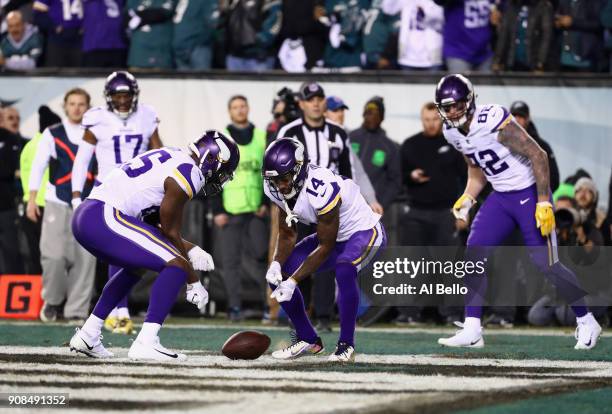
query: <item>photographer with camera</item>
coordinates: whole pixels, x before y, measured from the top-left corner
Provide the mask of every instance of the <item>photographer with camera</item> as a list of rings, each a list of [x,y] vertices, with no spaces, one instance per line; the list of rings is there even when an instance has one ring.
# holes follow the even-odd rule
[[[601,256],[601,248],[604,244],[604,237],[600,229],[603,222],[597,209],[597,191],[592,180],[586,176],[576,181],[575,190],[575,199],[568,196],[559,196],[555,203],[555,217],[558,245],[568,247],[559,251],[561,256],[565,252],[569,260],[560,259],[573,267],[577,266],[581,267],[590,266],[588,275],[584,272],[577,272],[585,288],[590,292],[597,292],[597,296],[587,295],[585,299],[597,320],[606,319],[607,308],[596,306],[601,303],[608,303],[609,299],[603,299],[608,293],[609,289],[593,288],[594,284],[601,281],[595,275],[601,274],[601,266],[607,267]],[[556,322],[563,326],[573,325],[575,318],[570,307],[566,305],[554,305],[554,293],[549,293],[538,299],[528,312],[528,321],[531,325],[540,326],[548,326]]]

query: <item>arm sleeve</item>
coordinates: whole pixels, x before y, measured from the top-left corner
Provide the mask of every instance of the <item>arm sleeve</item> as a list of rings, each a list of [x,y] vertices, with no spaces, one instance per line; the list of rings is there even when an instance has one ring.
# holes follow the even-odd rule
[[[77,191],[82,192],[87,178],[88,167],[96,146],[82,140],[79,146],[73,165],[71,182],[72,186],[72,192]]]
[[[408,140],[411,138],[408,138],[401,146],[400,150],[401,158],[400,162],[401,166],[401,174],[404,185],[409,187],[417,184],[412,180],[411,176],[411,172],[416,169],[416,165],[414,164],[410,153],[411,149]]]
[[[351,147],[350,150],[351,161],[355,175],[354,176],[354,180],[360,188],[361,192],[367,203],[370,204],[377,201],[375,191],[366,173],[360,160],[355,154]]]
[[[350,142],[348,137],[344,131],[343,135],[344,147],[340,155],[339,160],[339,170],[340,174],[348,178],[352,178],[352,172],[350,152],[349,147],[350,149]]]
[[[48,129],[45,130],[37,148],[35,157],[31,169],[29,183],[29,190],[31,191],[38,190],[40,186],[44,172],[48,165],[52,154],[53,141]]]
[[[394,201],[401,189],[401,170],[398,152],[398,148],[392,143],[388,165],[386,172],[386,184],[380,198],[380,202],[385,209]]]

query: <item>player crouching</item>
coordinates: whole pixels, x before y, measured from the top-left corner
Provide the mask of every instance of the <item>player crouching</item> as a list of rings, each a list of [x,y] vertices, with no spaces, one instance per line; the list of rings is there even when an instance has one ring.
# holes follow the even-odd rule
[[[94,358],[105,358],[114,356],[102,345],[100,333],[105,319],[114,307],[137,282],[142,269],[149,269],[159,273],[151,289],[148,311],[143,326],[128,353],[129,359],[167,361],[181,360],[187,358],[162,346],[159,341],[158,332],[171,309],[181,288],[187,282],[187,300],[202,309],[208,301],[208,295],[194,270],[210,271],[214,268],[212,257],[202,249],[182,239],[180,234],[184,205],[203,188],[206,196],[219,192],[224,184],[231,179],[239,160],[238,147],[233,140],[216,131],[207,131],[204,135],[185,150],[173,148],[163,148],[147,151],[109,173],[106,178],[75,211],[72,223],[73,232],[77,241],[95,256],[119,269],[107,283],[93,311],[81,329],[76,331],[70,342],[70,349]],[[159,215],[159,227],[144,223],[143,216],[153,213]]]
[[[296,337],[290,346],[272,353],[272,357],[278,359],[293,359],[309,354],[319,354],[324,350],[322,342],[307,316],[302,295],[297,285],[306,277],[316,272],[334,269],[338,288],[338,304],[340,320],[340,336],[335,352],[329,357],[329,361],[352,362],[355,356],[354,336],[359,299],[358,272],[367,266],[381,247],[386,246],[386,233],[380,221],[381,216],[373,212],[361,195],[359,187],[351,180],[334,174],[331,170],[305,162],[304,147],[299,141],[289,138],[279,138],[266,149],[262,170],[265,182],[264,191],[267,197],[280,207],[278,234],[273,260],[265,276],[273,290],[272,297],[276,298],[295,326]],[[294,225],[297,221],[307,224],[316,224],[317,231],[296,244],[297,232]]]

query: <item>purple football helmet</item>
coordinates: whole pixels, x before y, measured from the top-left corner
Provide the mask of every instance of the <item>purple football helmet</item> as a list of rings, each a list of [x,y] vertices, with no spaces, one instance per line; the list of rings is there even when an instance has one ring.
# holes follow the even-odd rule
[[[138,83],[133,75],[126,71],[115,71],[107,77],[104,89],[104,94],[108,109],[124,120],[128,118],[132,113],[136,111],[138,103],[139,91]],[[113,102],[112,95],[122,92],[128,92],[132,98],[130,107],[127,112],[121,111],[117,108]]]
[[[449,128],[457,128],[463,125],[467,122],[467,118],[475,112],[475,99],[473,87],[471,81],[461,74],[452,74],[444,77],[440,80],[436,88],[435,97],[435,103],[442,119]],[[456,109],[457,113],[451,114],[452,109]]]
[[[272,142],[268,147],[264,155],[262,170],[262,176],[270,183],[272,188],[286,200],[293,198],[299,193],[303,186],[307,177],[308,169],[304,146],[297,139],[291,138],[279,138]],[[284,177],[291,177],[291,189],[289,193],[285,194],[281,193],[274,181]]]
[[[239,148],[233,139],[215,130],[207,130],[202,136],[188,147],[194,155],[198,156],[198,166],[202,172],[205,178],[205,185],[203,191],[205,196],[213,195],[219,193],[227,182],[233,179],[234,173],[238,165],[240,157]]]

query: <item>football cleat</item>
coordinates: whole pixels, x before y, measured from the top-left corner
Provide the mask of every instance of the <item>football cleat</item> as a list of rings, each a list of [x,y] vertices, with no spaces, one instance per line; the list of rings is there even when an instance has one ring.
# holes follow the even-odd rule
[[[186,354],[177,353],[166,348],[160,344],[159,337],[156,337],[154,341],[149,344],[142,342],[137,338],[133,343],[129,350],[128,355],[129,359],[138,360],[161,361],[163,362],[172,361],[183,361],[187,359]]]
[[[134,333],[134,328],[132,320],[129,318],[119,318],[116,327],[113,329],[113,333],[119,334],[130,335]]]
[[[105,349],[101,341],[102,337],[101,335],[95,339],[88,337],[83,331],[76,327],[75,333],[71,339],[69,345],[71,351],[84,354],[89,357],[96,358],[109,358],[114,356],[113,353]]]
[[[276,359],[295,359],[307,355],[315,355],[319,354],[324,351],[324,347],[321,338],[317,337],[315,343],[309,343],[305,341],[299,340],[296,336],[292,342],[292,344],[287,347],[273,352],[272,357]]]
[[[576,350],[588,350],[595,347],[602,331],[602,328],[590,312],[584,318],[577,318],[577,327],[575,333],[575,337],[577,340],[575,347]]]
[[[338,342],[334,353],[329,356],[328,360],[332,362],[355,362],[355,352],[354,347],[345,342]]]
[[[113,316],[110,316],[105,319],[104,323],[104,327],[107,331],[112,332],[114,331],[118,324],[118,318]]]
[[[449,338],[439,338],[437,343],[444,346],[453,347],[482,348],[484,347],[484,340],[482,336],[482,328],[477,329],[465,326],[464,323],[459,322],[455,322],[455,325],[461,328],[455,335]]]

